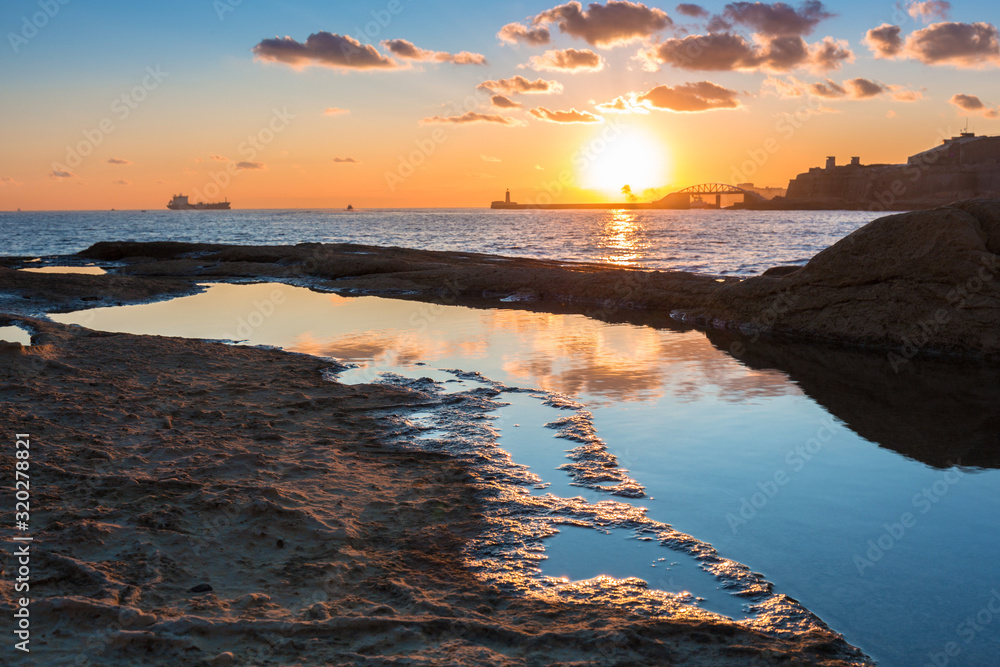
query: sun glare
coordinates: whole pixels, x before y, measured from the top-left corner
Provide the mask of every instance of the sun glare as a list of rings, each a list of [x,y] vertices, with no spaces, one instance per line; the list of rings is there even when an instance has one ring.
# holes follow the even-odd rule
[[[630,129],[615,137],[609,132],[592,140],[582,154],[587,158],[587,164],[580,175],[583,186],[610,195],[621,195],[623,186],[628,185],[633,193],[641,198],[644,189],[663,187],[666,183],[667,149],[652,133],[636,129]]]

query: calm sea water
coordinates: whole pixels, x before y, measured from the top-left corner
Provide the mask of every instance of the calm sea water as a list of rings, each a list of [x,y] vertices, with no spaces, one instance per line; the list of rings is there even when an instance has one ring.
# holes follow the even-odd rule
[[[681,211],[496,211],[485,209],[357,210],[353,211],[307,210],[19,212],[0,213],[0,255],[57,255],[77,252],[99,241],[122,240],[147,241],[162,240],[243,244],[294,244],[302,242],[344,242],[438,250],[457,250],[549,259],[605,262],[656,269],[677,269],[717,275],[755,275],[775,265],[799,264],[879,215],[868,211],[803,211],[781,212],[705,210]]]

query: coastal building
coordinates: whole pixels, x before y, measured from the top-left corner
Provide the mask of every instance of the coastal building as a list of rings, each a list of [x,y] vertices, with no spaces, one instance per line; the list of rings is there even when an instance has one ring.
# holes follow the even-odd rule
[[[875,210],[900,210],[933,207],[961,199],[984,198],[1000,198],[1000,136],[978,136],[970,132],[963,132],[959,136],[946,139],[939,146],[911,155],[904,164],[861,164],[861,157],[852,157],[849,164],[838,165],[836,156],[827,157],[825,166],[812,168],[791,180],[785,198],[775,198],[774,203],[784,208],[869,208]]]

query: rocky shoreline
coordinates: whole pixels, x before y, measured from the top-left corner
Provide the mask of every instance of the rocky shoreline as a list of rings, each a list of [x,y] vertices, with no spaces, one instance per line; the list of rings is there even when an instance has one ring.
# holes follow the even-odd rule
[[[398,447],[390,436],[402,414],[426,408],[420,393],[383,385],[347,386],[324,379],[332,361],[298,354],[163,337],[100,333],[24,317],[0,317],[0,326],[16,322],[33,330],[33,345],[0,348],[0,429],[32,435],[33,511],[32,654],[20,664],[144,665],[337,664],[415,664],[540,665],[544,664],[861,665],[872,663],[821,624],[777,635],[717,619],[687,615],[668,617],[587,602],[511,594],[478,578],[460,559],[465,544],[483,530],[480,500],[460,459]],[[16,596],[10,576],[0,578],[0,604],[10,611]]]
[[[108,276],[72,276],[16,272],[29,258],[3,258],[0,270],[0,310],[32,314],[166,298],[199,290],[199,282],[275,280],[348,295],[372,295],[471,306],[579,313],[602,320],[669,326],[671,319],[702,328],[736,331],[755,341],[761,338],[791,339],[881,350],[903,364],[916,357],[997,358],[1000,342],[1000,201],[972,200],[934,209],[893,215],[873,221],[812,258],[804,267],[776,267],[759,276],[744,280],[666,271],[649,271],[586,263],[527,259],[458,252],[440,252],[346,244],[301,244],[293,246],[241,246],[163,242],[153,243],[101,242],[72,257],[45,259],[56,262],[94,261],[111,268]]]

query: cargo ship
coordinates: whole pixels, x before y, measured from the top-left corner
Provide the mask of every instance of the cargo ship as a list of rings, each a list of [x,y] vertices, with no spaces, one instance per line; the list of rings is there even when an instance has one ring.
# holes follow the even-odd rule
[[[188,196],[178,194],[174,196],[171,201],[167,204],[167,208],[173,210],[230,210],[230,203],[226,200],[222,202],[208,203],[199,202],[190,204]]]

